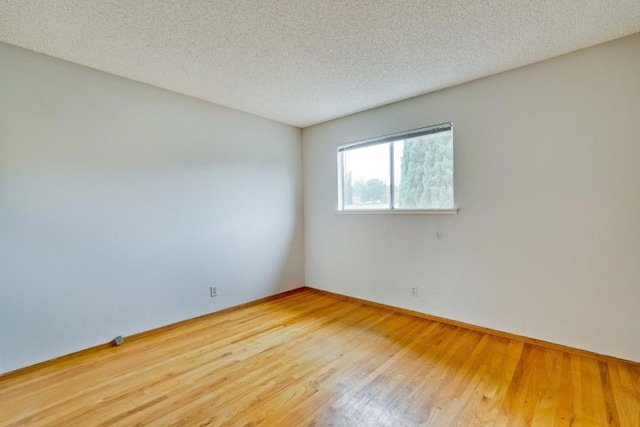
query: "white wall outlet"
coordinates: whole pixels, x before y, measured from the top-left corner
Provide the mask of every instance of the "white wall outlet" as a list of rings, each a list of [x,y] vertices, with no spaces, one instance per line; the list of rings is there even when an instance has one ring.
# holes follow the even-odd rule
[[[210,297],[212,298],[217,296],[217,288],[213,286],[211,286],[210,289]]]
[[[419,287],[415,286],[411,288],[411,296],[416,297],[418,296],[418,288]]]

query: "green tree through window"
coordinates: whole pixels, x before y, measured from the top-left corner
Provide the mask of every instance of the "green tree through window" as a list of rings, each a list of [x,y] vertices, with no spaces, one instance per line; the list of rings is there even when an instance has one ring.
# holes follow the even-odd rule
[[[398,207],[411,209],[425,206],[441,208],[451,207],[453,200],[453,154],[451,133],[443,132],[410,139],[403,142],[399,191]]]

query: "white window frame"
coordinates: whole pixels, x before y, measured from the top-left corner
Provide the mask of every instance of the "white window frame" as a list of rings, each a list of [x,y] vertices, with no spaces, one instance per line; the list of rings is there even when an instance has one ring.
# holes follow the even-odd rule
[[[460,208],[456,207],[441,209],[416,209],[398,208],[394,206],[394,155],[393,142],[440,132],[451,131],[453,134],[453,124],[449,122],[410,130],[359,141],[343,144],[337,146],[338,197],[337,213],[344,214],[434,214],[457,214]],[[390,184],[390,208],[360,209],[344,209],[344,186],[343,153],[349,150],[379,144],[389,144],[390,154],[389,162]],[[455,162],[454,164],[454,178],[455,176]],[[454,188],[454,201],[455,199],[455,186]]]

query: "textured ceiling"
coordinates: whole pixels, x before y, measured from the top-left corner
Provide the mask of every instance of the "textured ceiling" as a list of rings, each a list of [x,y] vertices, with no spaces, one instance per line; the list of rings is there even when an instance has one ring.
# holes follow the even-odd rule
[[[182,0],[0,0],[0,40],[52,56],[297,126],[303,127],[525,65],[640,31],[640,0],[387,0]]]

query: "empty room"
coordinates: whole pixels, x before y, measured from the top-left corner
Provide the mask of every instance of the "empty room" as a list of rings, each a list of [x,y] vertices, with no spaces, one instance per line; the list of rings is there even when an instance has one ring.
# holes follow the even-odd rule
[[[0,0],[0,426],[238,426],[640,426],[640,3],[636,0],[475,1],[451,0],[198,0],[166,1]]]

